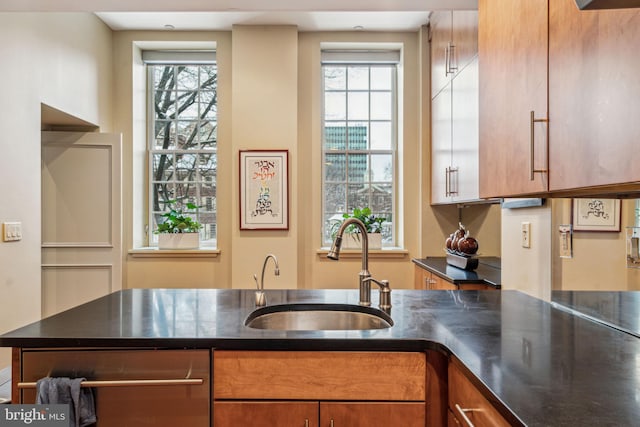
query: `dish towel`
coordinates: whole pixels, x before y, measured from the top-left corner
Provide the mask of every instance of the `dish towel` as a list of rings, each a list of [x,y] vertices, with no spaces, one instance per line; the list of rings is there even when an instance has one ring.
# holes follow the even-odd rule
[[[81,388],[81,384],[86,378],[46,377],[38,380],[36,385],[37,393],[36,404],[69,404],[70,408],[70,427],[84,427],[96,423],[96,419],[95,406],[93,392],[91,388]]]

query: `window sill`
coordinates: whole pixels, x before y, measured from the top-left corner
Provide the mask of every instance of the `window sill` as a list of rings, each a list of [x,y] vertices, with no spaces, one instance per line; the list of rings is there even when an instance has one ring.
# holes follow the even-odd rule
[[[145,247],[143,248],[138,248],[129,250],[128,255],[133,258],[215,258],[219,256],[221,252],[219,249],[211,248],[206,248],[178,250],[171,250],[159,249],[155,247]]]
[[[388,248],[369,250],[369,259],[403,259],[409,257],[409,251],[398,247],[391,247],[393,248]],[[340,258],[361,258],[361,249],[342,249],[340,252]],[[316,251],[317,255],[325,258],[329,251],[329,247],[323,247]]]

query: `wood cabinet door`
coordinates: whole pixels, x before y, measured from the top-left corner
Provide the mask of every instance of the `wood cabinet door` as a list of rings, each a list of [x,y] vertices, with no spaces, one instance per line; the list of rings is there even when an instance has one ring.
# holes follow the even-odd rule
[[[640,151],[637,146],[640,133],[640,56],[637,51],[640,46],[640,9],[603,10],[586,13],[577,10],[574,0],[555,0],[550,2],[549,47],[550,183],[550,190],[558,190],[633,182],[640,181]]]
[[[424,402],[347,402],[320,402],[320,427],[387,427],[392,426],[415,427],[425,427],[426,406]]]
[[[427,289],[428,281],[429,277],[431,273],[415,264],[414,269],[414,285],[415,289],[423,290]]]
[[[547,191],[548,178],[546,173],[536,173],[531,181],[531,144],[535,147],[534,169],[547,169],[547,123],[534,123],[534,141],[531,141],[531,110],[537,118],[546,118],[547,114],[548,25],[547,0],[514,1],[510,0],[479,0],[479,83],[480,197],[497,197],[539,193]]]
[[[449,382],[449,408],[459,423],[463,425],[470,425],[464,418],[468,418],[474,426],[481,427],[506,427],[511,425],[486,398],[482,394],[465,375],[461,370],[457,361],[452,360],[449,364],[448,376]],[[456,425],[451,423],[451,417],[449,425]]]
[[[241,426],[264,427],[318,427],[318,402],[297,402],[275,401],[215,401],[213,407],[213,427],[237,427]]]
[[[430,28],[431,42],[430,46],[431,52],[431,93],[433,98],[444,88],[451,78],[451,74],[447,73],[447,51],[448,47],[451,42],[452,32],[452,11],[436,11],[431,14],[430,19]]]
[[[94,388],[96,414],[99,427],[170,427],[186,425],[196,427],[210,427],[210,352],[206,350],[61,350],[41,351],[36,349],[22,351],[22,381],[33,382],[46,376],[78,378],[83,377],[98,383]],[[23,390],[21,403],[36,403],[36,388]],[[170,380],[174,384],[158,385],[142,385],[143,380]],[[186,379],[201,379],[203,383],[190,385],[179,384],[179,380]],[[109,381],[129,381],[130,385],[115,387],[108,385]],[[103,380],[108,384],[100,384]]]
[[[456,285],[432,273],[430,277],[429,284],[430,282],[431,288],[429,289],[438,290],[457,290],[458,288]]]
[[[454,66],[457,67],[457,72],[461,72],[474,58],[478,52],[478,10],[454,10],[452,13],[452,42],[455,46],[453,56]]]
[[[451,158],[452,172],[450,173],[449,186],[454,201],[470,201],[479,199],[479,181],[478,125],[478,60],[477,55],[467,66],[458,73],[452,81],[452,109]]]
[[[432,99],[432,120],[431,124],[432,128],[431,151],[431,204],[451,203],[450,188],[450,179],[452,175],[450,171],[451,165],[452,108],[451,87],[453,87],[449,84]]]

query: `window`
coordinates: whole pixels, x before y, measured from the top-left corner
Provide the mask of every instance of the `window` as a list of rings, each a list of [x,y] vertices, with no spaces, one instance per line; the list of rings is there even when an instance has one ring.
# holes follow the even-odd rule
[[[369,207],[374,215],[386,218],[383,228],[383,246],[395,246],[394,207],[396,188],[397,112],[397,72],[399,51],[383,53],[381,61],[378,52],[323,52],[323,145],[323,245],[331,244],[332,225],[337,221],[341,221],[345,212],[351,213],[355,208]]]
[[[199,62],[167,61],[166,56],[180,59],[180,55],[168,53],[159,60],[148,59],[151,55],[143,56],[148,68],[149,92],[149,190],[149,223],[153,231],[163,220],[162,214],[169,210],[171,203],[175,201],[177,207],[185,206],[189,202],[199,207],[191,216],[204,225],[200,236],[204,246],[215,246],[216,232],[217,142],[217,69],[215,61]],[[150,233],[149,246],[157,245],[157,235]]]

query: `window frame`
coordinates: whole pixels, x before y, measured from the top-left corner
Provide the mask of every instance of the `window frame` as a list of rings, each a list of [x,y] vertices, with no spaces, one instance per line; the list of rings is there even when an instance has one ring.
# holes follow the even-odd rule
[[[146,79],[146,91],[145,95],[147,108],[146,119],[147,134],[145,147],[146,151],[147,185],[147,198],[146,202],[147,210],[147,247],[155,248],[158,244],[153,228],[155,224],[154,216],[159,213],[153,210],[153,200],[155,189],[154,164],[154,156],[158,154],[169,154],[175,156],[185,154],[191,154],[196,156],[194,165],[197,169],[200,154],[210,154],[214,156],[216,165],[219,161],[218,139],[216,135],[216,143],[212,148],[182,149],[173,148],[165,150],[155,148],[155,128],[156,122],[154,98],[155,93],[154,80],[154,68],[160,66],[215,66],[217,74],[219,70],[214,51],[193,52],[187,51],[143,51],[143,57]],[[201,248],[212,249],[217,248],[217,204],[214,200],[212,209],[203,212],[204,215],[209,214],[213,215],[216,220],[212,223],[207,223],[200,232]],[[219,123],[219,116],[217,112],[218,102],[216,102],[216,111],[214,120],[198,118],[183,120],[176,118],[169,120],[175,123],[182,121],[198,122],[197,127],[202,122],[215,122],[216,134]],[[196,185],[197,199],[200,199],[201,184],[208,182],[201,179],[187,182]],[[176,184],[185,182],[174,177],[173,181],[166,181]],[[213,180],[217,192],[217,183],[218,179],[217,170]],[[205,227],[210,226],[208,232],[212,234],[210,238],[206,238]],[[201,214],[199,212],[192,215],[199,222]],[[214,90],[218,91],[218,83]],[[200,86],[196,90],[200,93]],[[179,90],[173,87],[172,91]]]
[[[392,174],[391,181],[391,242],[383,242],[383,248],[397,247],[399,240],[398,208],[397,203],[400,174],[398,157],[399,145],[399,126],[400,118],[399,97],[400,85],[399,74],[401,70],[400,51],[390,51],[381,49],[366,51],[363,56],[363,51],[351,52],[347,50],[329,51],[330,60],[324,60],[324,50],[321,65],[321,159],[322,163],[321,172],[321,243],[324,248],[331,244],[330,236],[331,226],[327,222],[325,208],[325,184],[333,182],[327,180],[326,165],[326,153],[345,154],[345,177],[346,193],[345,208],[346,212],[351,213],[348,203],[349,169],[348,154],[366,154],[370,161],[372,155],[380,154],[391,155]],[[387,149],[370,149],[370,138],[367,150],[350,150],[347,143],[344,150],[332,150],[327,148],[325,136],[326,124],[334,121],[326,121],[325,105],[326,93],[333,91],[325,89],[325,66],[345,66],[347,71],[349,67],[367,67],[370,77],[372,68],[384,66],[392,69],[391,94],[391,147]],[[350,90],[346,81],[345,86],[345,119],[340,121],[345,122],[345,141],[348,141],[349,123],[366,122],[369,130],[371,123],[389,120],[376,120],[371,118],[371,99],[370,94],[378,91],[370,87],[365,90]],[[349,120],[348,115],[348,96],[349,92],[365,92],[369,94],[368,110],[370,116],[365,120]],[[377,181],[371,181],[371,166],[369,162],[368,168],[370,174],[368,183],[374,185]],[[371,205],[371,190],[368,196]],[[398,59],[388,59],[395,57]]]

